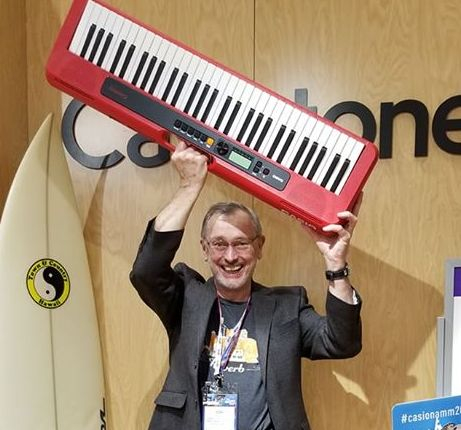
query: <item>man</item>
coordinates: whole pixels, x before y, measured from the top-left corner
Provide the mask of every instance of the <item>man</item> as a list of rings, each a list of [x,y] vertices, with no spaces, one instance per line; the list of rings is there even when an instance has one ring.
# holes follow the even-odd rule
[[[361,350],[360,299],[348,281],[346,260],[351,236],[357,220],[356,214],[347,211],[339,214],[345,225],[328,225],[324,230],[335,234],[328,237],[311,232],[325,260],[326,268],[333,279],[329,281],[325,317],[318,314],[308,302],[304,287],[264,287],[252,280],[257,261],[261,258],[265,240],[257,216],[249,209],[236,203],[214,205],[205,217],[202,228],[201,248],[213,276],[207,280],[182,262],[171,268],[171,263],[179,246],[188,217],[203,187],[207,172],[207,157],[180,141],[171,157],[180,177],[179,188],[170,202],[148,226],[130,275],[131,281],[146,304],[154,310],[164,324],[169,338],[170,356],[170,369],[162,391],[156,399],[156,408],[149,429],[162,430],[236,429],[241,430],[309,430],[309,426],[303,405],[301,385],[301,356],[312,359],[353,357]]]

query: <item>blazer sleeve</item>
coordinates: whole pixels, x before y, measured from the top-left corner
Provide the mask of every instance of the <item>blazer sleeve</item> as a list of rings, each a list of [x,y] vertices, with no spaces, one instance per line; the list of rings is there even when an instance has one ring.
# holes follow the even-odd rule
[[[358,303],[353,305],[344,302],[328,292],[326,302],[326,316],[319,315],[308,302],[306,291],[302,288],[300,300],[300,313],[301,337],[303,352],[303,356],[312,359],[339,358],[349,358],[355,356],[361,351],[362,345],[362,329],[360,313],[362,303],[359,295],[357,294]]]
[[[183,231],[159,232],[155,230],[155,219],[149,222],[142,240],[130,274],[130,280],[143,301],[158,315],[168,332],[174,329],[175,325],[179,323],[184,293],[184,283],[182,277],[170,267],[183,237]]]

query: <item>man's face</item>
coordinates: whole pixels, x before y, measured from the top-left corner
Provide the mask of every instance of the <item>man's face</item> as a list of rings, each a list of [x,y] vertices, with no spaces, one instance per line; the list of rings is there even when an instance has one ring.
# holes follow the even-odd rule
[[[202,248],[215,280],[215,285],[220,295],[231,300],[246,300],[251,289],[251,280],[258,260],[262,255],[262,248],[264,241],[264,237],[256,237],[255,229],[248,214],[240,210],[230,215],[217,215],[211,218],[206,229],[206,237],[201,240]]]

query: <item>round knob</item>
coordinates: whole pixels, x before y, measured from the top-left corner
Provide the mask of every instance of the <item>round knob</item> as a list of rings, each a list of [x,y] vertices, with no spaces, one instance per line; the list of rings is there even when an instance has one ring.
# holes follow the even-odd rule
[[[223,156],[227,154],[229,151],[229,145],[225,142],[221,141],[217,143],[217,152],[218,154]]]

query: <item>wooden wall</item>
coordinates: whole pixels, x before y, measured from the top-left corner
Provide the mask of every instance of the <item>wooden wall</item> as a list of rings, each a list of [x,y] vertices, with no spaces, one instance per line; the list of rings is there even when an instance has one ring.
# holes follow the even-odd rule
[[[0,17],[0,58],[2,58],[2,67],[0,67],[0,92],[1,96],[0,105],[0,149],[1,157],[0,180],[0,214],[3,208],[12,179],[27,145],[27,66],[26,43],[26,9],[24,0],[1,0],[0,5],[1,10]]]
[[[304,394],[313,429],[364,430],[370,428],[390,428],[390,410],[394,403],[435,396],[436,336],[436,317],[443,313],[444,260],[459,255],[460,196],[456,174],[461,166],[459,158],[440,149],[429,135],[429,155],[421,158],[414,158],[414,123],[410,115],[401,115],[395,121],[393,158],[380,161],[365,189],[365,197],[350,257],[353,281],[364,298],[364,346],[362,354],[350,361],[306,362],[303,367]],[[356,100],[370,108],[379,125],[380,103],[416,99],[427,105],[431,120],[440,103],[459,92],[460,57],[456,53],[461,12],[455,0],[361,1],[315,0],[236,0],[228,3],[215,0],[134,0],[130,2],[111,0],[111,4],[292,99],[295,88],[309,88],[310,105],[317,105],[321,115],[339,101]],[[108,171],[91,171],[68,159],[82,216],[96,295],[106,375],[109,427],[114,430],[144,429],[150,417],[154,397],[161,386],[167,370],[167,340],[159,320],[140,301],[128,282],[128,274],[147,220],[165,204],[178,182],[171,165],[142,170],[127,159]],[[50,110],[60,116],[61,96],[45,82],[43,71],[46,57],[71,1],[67,0],[26,1],[27,31],[14,36],[15,50],[10,44],[0,45],[0,52],[19,58],[0,71],[0,85],[10,96],[12,75],[24,89],[20,106],[10,113],[10,103],[4,100],[0,103],[2,155],[7,169],[2,168],[0,188],[4,195],[25,145],[21,144],[4,150],[6,141],[27,129],[23,118],[28,117],[28,135],[32,135]],[[198,241],[199,223],[206,208],[216,200],[237,199],[253,206],[260,213],[267,238],[266,253],[257,270],[257,279],[268,284],[304,284],[315,306],[322,312],[325,290],[321,258],[299,225],[288,217],[211,175],[194,212],[178,257],[206,273],[205,263],[201,260]],[[82,145],[91,154],[113,147],[126,154],[126,129],[119,140],[107,142],[107,133],[95,129]],[[26,12],[8,0],[6,10],[20,24]],[[341,123],[361,133],[357,119],[345,117]],[[16,61],[27,67],[27,77],[17,77]],[[109,127],[116,127],[111,121],[102,119]]]

